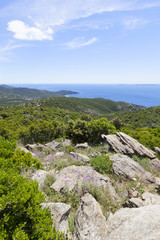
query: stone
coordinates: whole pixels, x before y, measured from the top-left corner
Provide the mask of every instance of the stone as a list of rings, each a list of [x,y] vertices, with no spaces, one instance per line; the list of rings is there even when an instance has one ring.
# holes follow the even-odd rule
[[[154,147],[155,152],[159,155],[160,155],[160,148],[156,147]]]
[[[108,143],[112,150],[113,150],[117,153],[125,154],[127,155],[131,155],[136,154],[140,156],[145,156],[150,158],[151,159],[157,158],[156,157],[153,152],[154,151],[150,150],[133,138],[124,133],[120,132],[119,132],[115,134],[117,135],[106,135],[102,134],[102,138]]]
[[[132,208],[136,208],[144,206],[144,202],[139,198],[132,198],[128,200],[128,202],[127,200],[123,206],[124,207]]]
[[[79,161],[85,162],[89,162],[90,161],[89,157],[86,156],[78,153],[72,152],[70,152],[70,156]]]
[[[102,135],[102,138],[105,139],[105,140],[109,145],[111,149],[117,153],[125,154],[129,155],[134,154],[134,150],[133,152],[132,148],[130,148],[127,146],[122,144],[119,139],[116,135]]]
[[[152,183],[150,184],[155,183],[156,183],[156,179],[154,175],[151,173],[146,171],[142,176],[141,179],[141,181],[148,183]]]
[[[102,211],[98,202],[88,193],[82,197],[80,206],[76,214],[75,219],[75,223],[74,240],[106,240],[107,231],[106,220],[102,213]]]
[[[101,156],[101,153],[95,150],[90,156],[92,158],[94,158],[98,156]]]
[[[148,205],[150,206],[146,206],[138,208],[125,208],[121,209],[114,214],[110,216],[109,217],[107,221],[107,233],[106,240],[156,240],[160,239],[160,209],[159,205]]]
[[[88,143],[86,142],[84,143],[80,143],[75,146],[75,148],[83,148],[84,149],[89,147]]]
[[[87,185],[92,185],[96,186],[100,188],[107,188],[112,198],[115,199],[117,196],[115,190],[112,185],[110,181],[109,177],[106,177],[101,174],[97,172],[90,166],[77,166],[73,165],[63,169],[57,174],[54,176],[56,179],[56,180],[51,187],[53,189],[58,192],[60,192],[62,193],[66,191],[67,190],[71,191],[75,189],[75,188],[77,185],[79,190],[84,185],[89,186]]]
[[[37,145],[35,144],[28,144],[24,147],[31,152],[35,153],[36,151],[37,153]]]
[[[154,171],[159,173],[160,171],[160,160],[157,158],[154,159],[150,161],[150,162],[152,170],[154,170]]]
[[[64,139],[63,141],[63,145],[66,146],[71,146],[72,144],[71,140],[69,139]]]
[[[153,194],[149,192],[146,192],[142,194],[142,200],[144,201],[144,205],[160,205],[160,196],[157,194]]]
[[[52,149],[53,150],[54,150],[59,147],[60,143],[53,140],[52,142],[49,142],[44,145]]]
[[[130,178],[128,179],[135,180],[132,178],[140,178],[145,172],[145,171],[142,166],[141,166],[136,162],[129,157],[125,155],[121,154],[115,154],[110,156],[109,157],[112,162],[113,160],[113,164],[112,166],[115,174],[119,176],[121,176],[125,179]]]
[[[26,153],[30,153],[34,159],[35,157],[36,159],[36,155],[32,152],[30,152],[27,148],[23,147],[21,147],[17,148],[25,152]]]
[[[33,173],[32,178],[33,182],[34,180],[38,181],[39,185],[39,189],[42,190],[45,184],[45,182],[47,175],[55,176],[53,175],[55,175],[55,171],[54,169],[50,171],[49,172],[44,170],[38,170]]]
[[[53,221],[53,227],[54,227],[61,232],[64,232],[66,235],[68,228],[69,230],[68,221],[68,217],[70,213],[71,207],[71,206],[64,203],[54,203],[50,202],[52,203],[42,203],[41,205],[42,209],[47,208],[50,210]]]

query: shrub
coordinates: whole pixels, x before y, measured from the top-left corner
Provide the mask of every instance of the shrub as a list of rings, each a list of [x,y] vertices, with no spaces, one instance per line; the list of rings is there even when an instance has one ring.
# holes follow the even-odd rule
[[[112,165],[112,161],[110,160],[108,156],[98,156],[96,157],[92,159],[91,159],[90,163],[94,168],[94,169],[102,174],[109,174],[113,173]]]

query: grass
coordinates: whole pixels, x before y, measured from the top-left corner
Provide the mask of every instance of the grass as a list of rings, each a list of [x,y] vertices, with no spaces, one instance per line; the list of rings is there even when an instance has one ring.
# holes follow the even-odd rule
[[[150,162],[148,158],[146,157],[138,157],[137,155],[133,155],[132,158],[132,159],[138,163],[147,171],[152,172],[152,170],[150,166]]]

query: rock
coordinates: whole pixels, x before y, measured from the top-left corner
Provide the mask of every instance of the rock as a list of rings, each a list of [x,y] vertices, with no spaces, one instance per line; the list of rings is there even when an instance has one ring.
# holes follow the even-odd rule
[[[154,175],[149,172],[146,172],[142,175],[141,180],[144,182],[149,183],[153,184],[151,183],[156,183],[156,179]]]
[[[86,141],[85,143],[81,143],[76,145],[75,148],[83,148],[84,149],[89,147],[88,143]]]
[[[156,240],[160,239],[160,209],[159,205],[149,205],[151,206],[146,206],[138,208],[127,208],[121,209],[114,214],[109,217],[107,223],[107,233],[106,240]]]
[[[32,178],[33,182],[34,180],[38,181],[39,185],[39,189],[42,190],[44,186],[47,174],[48,174],[48,172],[44,170],[37,170],[37,171],[33,173]]]
[[[71,206],[64,203],[42,203],[41,205],[42,209],[47,208],[51,211],[51,215],[53,220],[53,227],[54,227],[61,232],[63,232],[67,233],[68,228],[69,230],[68,222],[68,218],[71,208]]]
[[[39,189],[42,190],[45,184],[45,182],[47,175],[51,175],[53,176],[55,175],[55,171],[54,169],[48,172],[44,170],[37,170],[37,171],[33,173],[32,178],[33,182],[34,180],[38,181],[39,185]]]
[[[101,153],[95,150],[90,156],[92,158],[94,158],[98,156],[101,156]]]
[[[154,159],[150,161],[151,167],[155,172],[160,172],[160,160],[157,158]]]
[[[117,196],[115,191],[112,185],[111,185],[109,177],[105,177],[101,174],[97,172],[90,166],[76,166],[72,165],[63,169],[55,176],[56,180],[52,186],[50,187],[53,189],[58,192],[64,192],[68,189],[70,191],[74,190],[75,187],[78,186],[78,189],[81,189],[82,185],[90,186],[90,185],[99,187],[100,188],[108,188],[108,190],[112,198],[116,198]]]
[[[35,153],[36,151],[37,153],[37,145],[35,144],[28,144],[24,147],[31,152]]]
[[[86,156],[78,153],[72,152],[70,152],[70,156],[79,161],[85,162],[89,162],[90,161],[89,157]]]
[[[75,223],[74,240],[106,240],[107,230],[106,224],[106,220],[102,213],[99,203],[88,193],[81,199],[81,203],[75,217]]]
[[[130,148],[127,146],[122,144],[119,139],[116,135],[102,135],[102,138],[105,139],[111,148],[111,149],[117,153],[125,154],[129,155],[134,154],[134,150],[133,152],[132,148]]]
[[[37,154],[42,151],[49,151],[49,150],[45,145],[41,144],[38,145],[34,144],[27,144],[25,147],[30,151],[33,153]]]
[[[53,141],[45,144],[45,146],[46,146],[52,149],[53,150],[54,150],[59,147],[60,143],[53,140]]]
[[[121,176],[125,179],[130,178],[128,179],[134,180],[134,178],[141,177],[145,172],[145,170],[136,162],[129,157],[125,155],[119,154],[115,154],[110,156],[109,157],[112,162],[113,160],[113,164],[112,166],[115,174],[119,176]]]
[[[157,154],[160,155],[160,148],[156,147],[154,149]]]
[[[144,206],[144,205],[143,201],[139,198],[132,198],[125,202],[124,206],[123,204],[123,207],[136,208]]]
[[[71,146],[72,144],[71,140],[69,139],[64,139],[63,141],[63,145],[66,146]]]
[[[27,148],[23,147],[21,147],[17,148],[25,152],[26,153],[30,153],[34,159],[35,157],[36,159],[36,155],[28,150]]]
[[[149,192],[146,192],[142,194],[142,200],[144,201],[144,205],[160,205],[160,196],[157,194],[153,194]]]
[[[129,190],[128,193],[128,197],[131,198],[136,198],[140,195],[139,194],[138,190],[137,190],[133,188]]]
[[[146,156],[152,159],[156,158],[153,151],[151,150],[150,150],[133,138],[124,133],[120,132],[119,132],[115,134],[117,135],[102,135],[102,138],[105,139],[110,146],[115,152],[123,154],[131,155],[136,154],[140,156]]]

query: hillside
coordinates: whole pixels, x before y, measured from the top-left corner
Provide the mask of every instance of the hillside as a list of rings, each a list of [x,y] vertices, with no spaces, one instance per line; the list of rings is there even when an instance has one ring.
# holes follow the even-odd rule
[[[36,107],[37,105],[43,107],[52,107],[64,109],[71,111],[83,113],[88,114],[92,116],[98,116],[103,114],[115,112],[130,111],[136,111],[142,109],[144,109],[144,107],[137,105],[132,104],[123,102],[116,102],[111,100],[99,98],[92,99],[86,98],[76,98],[71,97],[67,98],[63,97],[56,97],[45,99],[30,102],[26,104],[25,105],[25,106],[29,106]]]
[[[26,102],[33,100],[44,98],[47,98],[55,96],[55,97],[60,96],[62,97],[63,96],[70,94],[79,94],[76,92],[63,90],[55,92],[51,91],[41,90],[25,88],[18,88],[5,85],[0,85],[0,105],[5,104],[15,103]]]
[[[107,115],[107,118],[112,121],[113,119],[117,118],[121,121],[122,125],[129,126],[127,127],[132,127],[137,128],[135,127],[142,128],[148,128],[146,127],[153,128],[160,127],[160,106],[156,106],[158,107],[153,107],[139,110],[135,112],[132,111],[123,113],[115,113]]]

